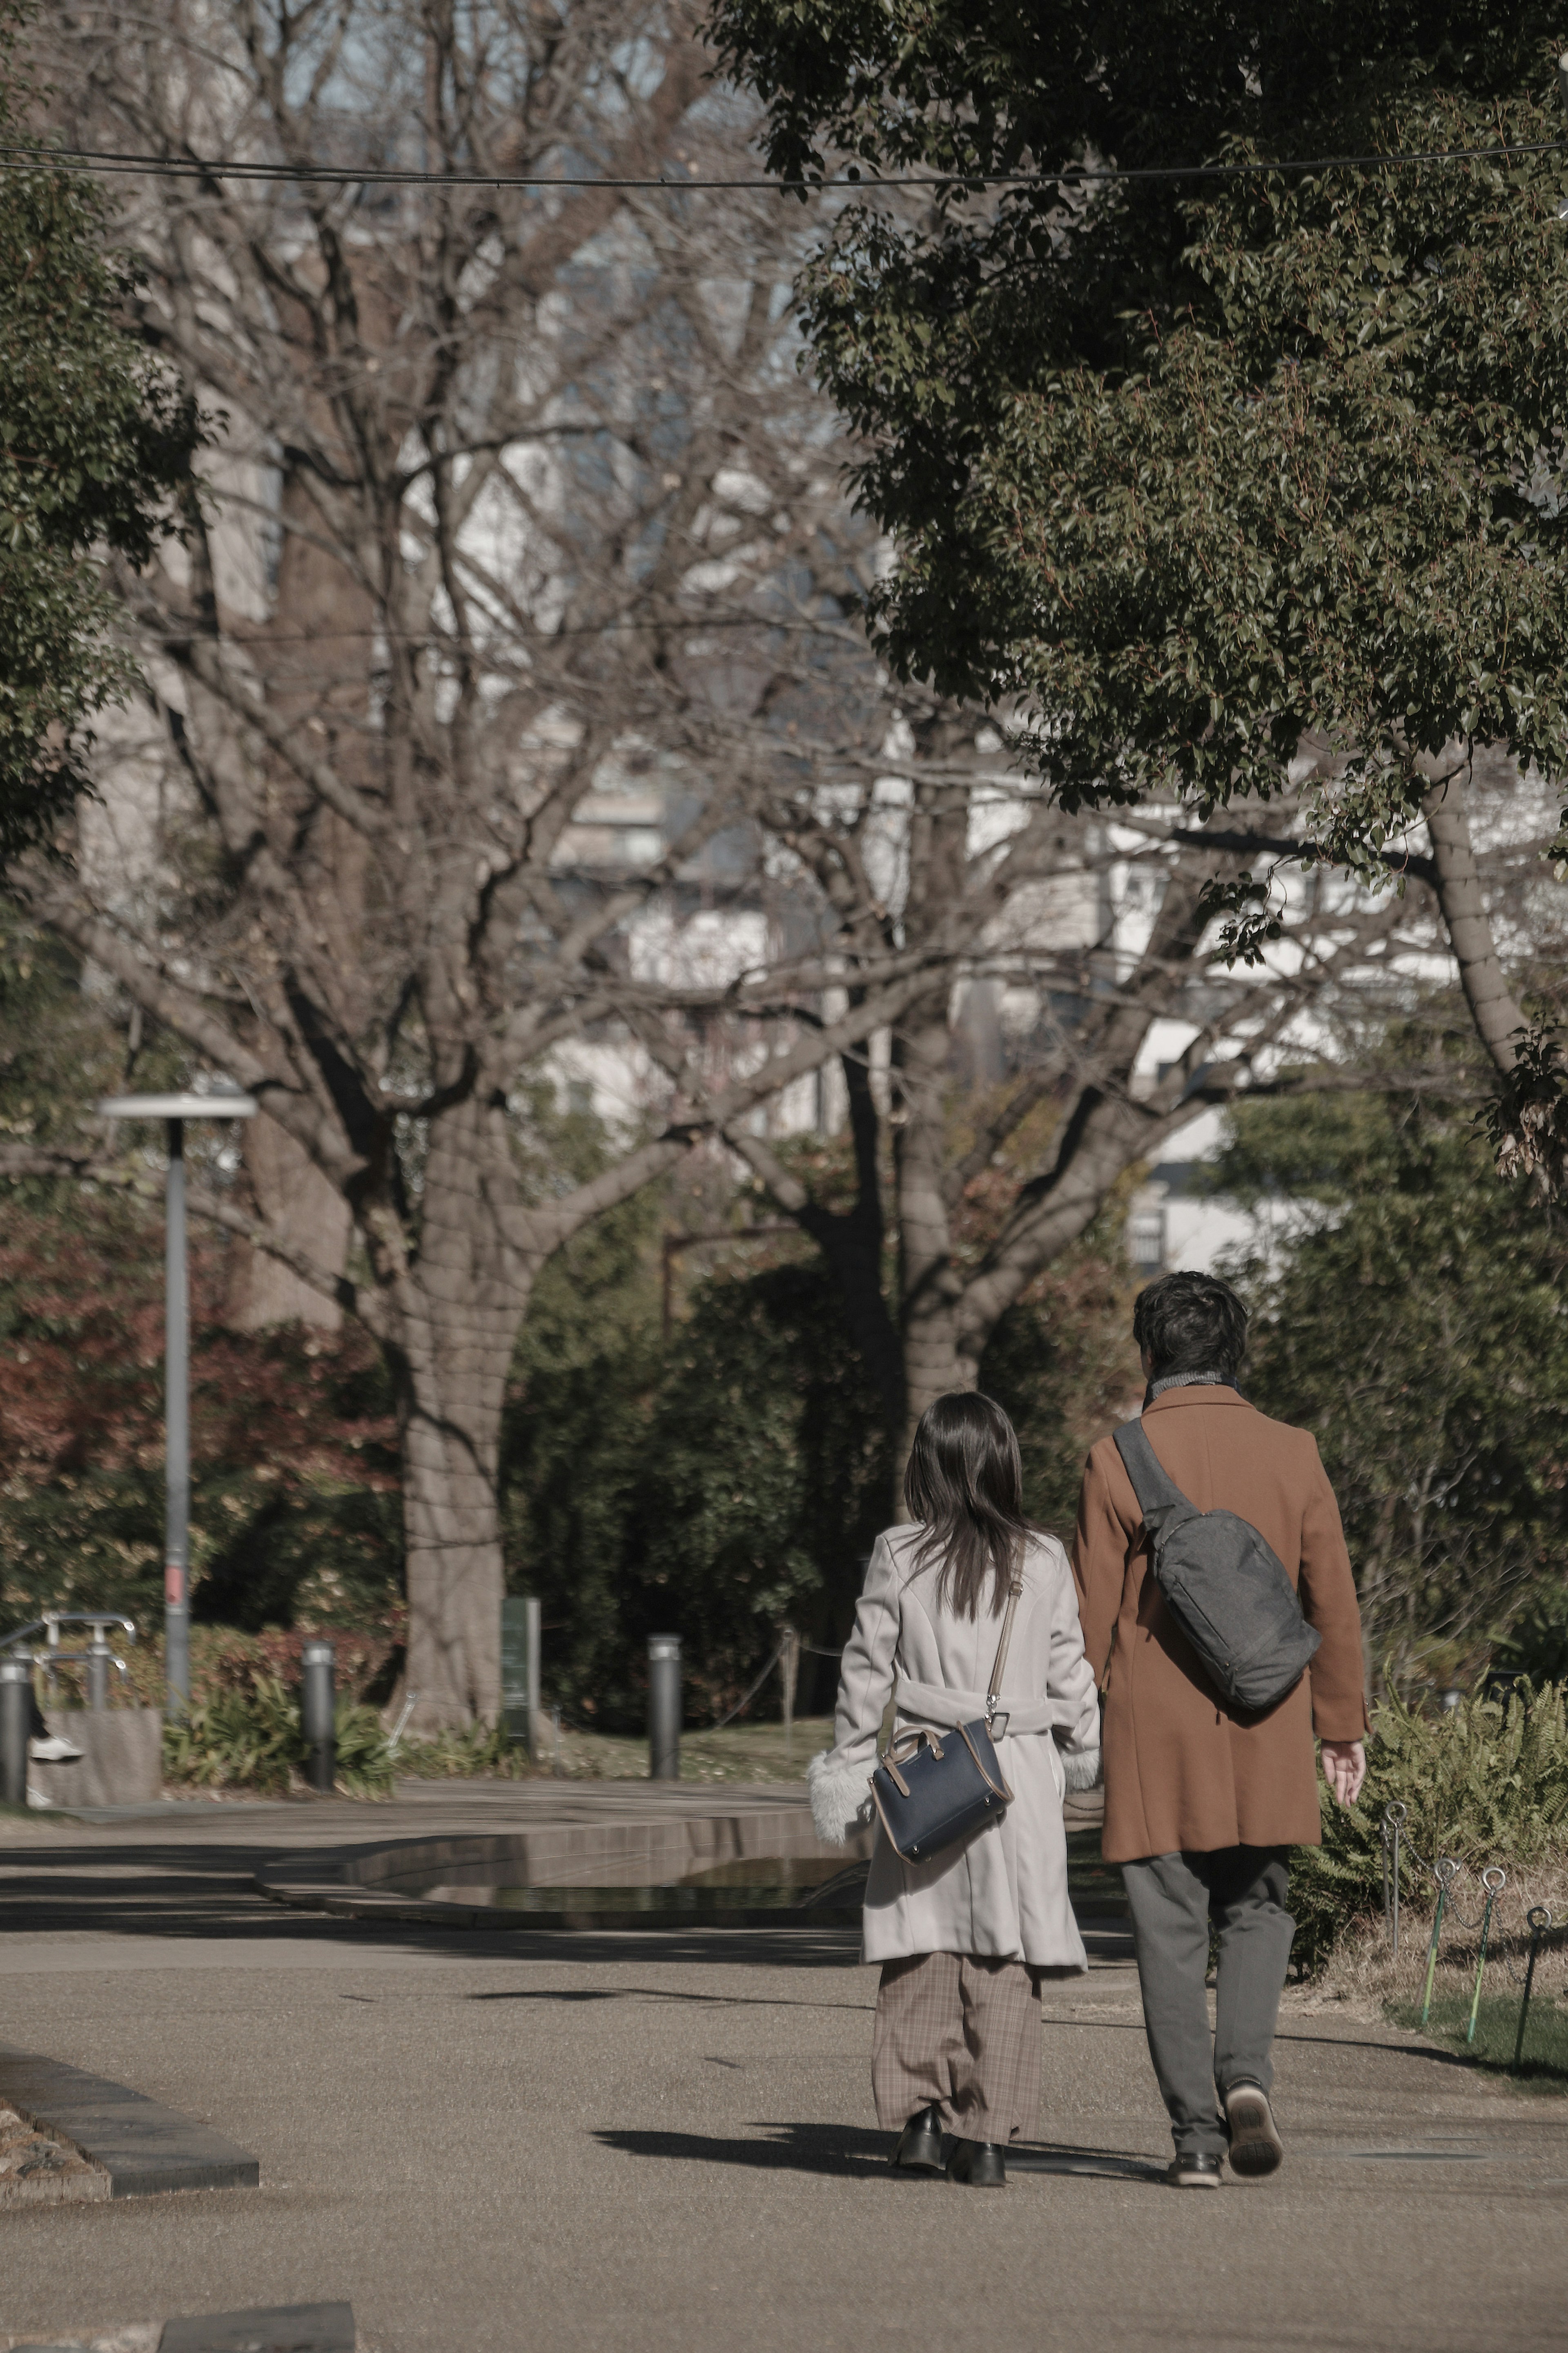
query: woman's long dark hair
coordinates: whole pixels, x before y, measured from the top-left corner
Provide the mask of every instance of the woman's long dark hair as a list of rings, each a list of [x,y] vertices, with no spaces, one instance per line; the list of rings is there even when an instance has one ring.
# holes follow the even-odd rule
[[[903,1482],[908,1506],[926,1532],[915,1557],[919,1567],[940,1556],[939,1603],[970,1618],[977,1618],[988,1575],[992,1577],[991,1614],[998,1615],[1030,1529],[1023,1513],[1021,1461],[1017,1440],[1009,1418],[994,1401],[975,1392],[954,1392],[941,1397],[921,1415]]]

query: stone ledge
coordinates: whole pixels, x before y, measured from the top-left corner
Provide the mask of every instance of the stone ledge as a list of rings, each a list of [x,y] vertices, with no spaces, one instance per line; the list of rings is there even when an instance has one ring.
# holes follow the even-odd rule
[[[59,2134],[109,2177],[109,2196],[115,2199],[184,2189],[259,2186],[259,2160],[208,2126],[132,2090],[47,2057],[0,2045],[0,2096],[45,2131]]]
[[[644,1820],[555,1824],[530,1830],[395,1841],[280,1857],[258,1870],[253,1881],[260,1892],[283,1906],[346,1916],[496,1930],[626,1928],[661,1933],[707,1926],[785,1929],[828,1926],[827,1921],[787,1911],[729,1911],[710,1921],[639,1912],[615,1915],[573,1906],[574,1887],[651,1885],[729,1861],[806,1856],[853,1862],[869,1855],[871,1833],[862,1831],[843,1849],[818,1841],[805,1800],[796,1805]],[[422,1883],[451,1888],[489,1878],[500,1864],[511,1865],[517,1884],[561,1890],[560,1910],[531,1914],[420,1896],[411,1891]]]
[[[356,2337],[352,2307],[345,2302],[236,2312],[169,2320],[160,2341],[160,2353],[354,2353]]]
[[[0,2353],[355,2353],[357,2339],[352,2307],[346,2303],[324,2303],[307,2306],[250,2309],[129,2325],[44,2340],[0,2335]]]

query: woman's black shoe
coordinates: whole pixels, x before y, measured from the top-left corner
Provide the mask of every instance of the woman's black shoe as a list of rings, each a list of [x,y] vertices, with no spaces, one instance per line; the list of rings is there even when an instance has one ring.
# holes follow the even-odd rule
[[[934,2174],[942,2171],[942,2131],[940,2105],[934,2102],[908,2119],[896,2145],[890,2161],[895,2169],[917,2174]]]
[[[946,2167],[947,2179],[952,2182],[975,2187],[1005,2187],[1006,2179],[1004,2150],[1000,2145],[959,2139]]]

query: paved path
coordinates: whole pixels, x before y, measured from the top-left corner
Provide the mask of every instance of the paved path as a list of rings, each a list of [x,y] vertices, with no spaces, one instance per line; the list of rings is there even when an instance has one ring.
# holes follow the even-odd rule
[[[54,2054],[189,2111],[261,2155],[263,2189],[13,2214],[0,2261],[0,2337],[184,2312],[349,2298],[373,2353],[816,2353],[962,2343],[987,2353],[1276,2348],[1294,2353],[1451,2353],[1561,2345],[1568,2295],[1568,2106],[1511,2094],[1393,2032],[1291,2011],[1279,2054],[1289,2166],[1272,2184],[1180,2196],[1143,2179],[1029,2173],[998,2198],[889,2179],[868,2092],[873,1980],[843,1936],[709,1933],[686,1937],[435,1935],[281,1915],[246,1892],[257,1853],[388,1834],[394,1811],[322,1805],[207,1821],[0,1827],[0,2040]],[[1049,1989],[1042,2139],[1153,2165],[1168,2151],[1129,1969],[1113,1966]],[[492,1827],[510,1806],[647,1806],[649,1791],[578,1790],[563,1800],[539,1785],[494,1792],[453,1788],[406,1800],[413,1828]]]

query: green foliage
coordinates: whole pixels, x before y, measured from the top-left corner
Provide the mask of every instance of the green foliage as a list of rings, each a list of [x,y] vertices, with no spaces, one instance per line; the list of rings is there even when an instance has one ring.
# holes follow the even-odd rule
[[[1479,1869],[1495,1861],[1512,1870],[1568,1854],[1568,1688],[1522,1685],[1503,1703],[1471,1698],[1436,1717],[1424,1716],[1392,1695],[1374,1711],[1366,1781],[1356,1809],[1348,1812],[1325,1798],[1322,1847],[1297,1849],[1292,1863],[1291,1905],[1298,1921],[1298,1957],[1315,1966],[1352,1921],[1376,1913],[1382,1903],[1383,1808],[1396,1800],[1407,1808],[1402,1833],[1408,1865],[1412,1849],[1428,1863],[1446,1854]]]
[[[1245,1386],[1261,1409],[1312,1429],[1342,1507],[1373,1661],[1392,1654],[1396,1675],[1407,1676],[1435,1642],[1448,1645],[1446,1673],[1471,1649],[1481,1664],[1488,1634],[1544,1579],[1558,1584],[1568,1527],[1563,1433],[1568,1415],[1568,1239],[1559,1217],[1489,1181],[1488,1155],[1468,1118],[1441,1106],[1366,1097],[1263,1102],[1232,1114],[1214,1184],[1245,1200],[1294,1205],[1266,1252],[1231,1269],[1255,1312]]]
[[[530,1769],[525,1751],[510,1743],[504,1728],[478,1725],[461,1729],[450,1728],[431,1738],[404,1740],[391,1753],[394,1769],[399,1774],[420,1778],[522,1778]]]
[[[835,1648],[846,1638],[871,1544],[888,1518],[886,1443],[874,1396],[847,1331],[832,1278],[810,1265],[782,1265],[745,1282],[705,1285],[673,1356],[650,1423],[647,1474],[639,1493],[642,1535],[636,1572],[638,1631],[676,1630],[691,1639],[716,1703],[739,1690],[772,1648],[772,1631],[786,1618],[810,1641]]]
[[[1556,209],[1567,182],[1559,141],[1558,21],[1542,6],[1298,0],[1243,14],[1211,5],[1014,7],[973,0],[715,0],[710,35],[768,107],[766,149],[775,169],[811,174],[837,150],[874,171],[929,170],[955,179],[916,214],[855,203],[835,210],[800,288],[816,373],[868,445],[858,491],[900,557],[868,601],[875,631],[900,671],[1035,715],[1034,759],[1069,805],[1184,791],[1203,807],[1280,791],[1304,732],[1316,729],[1338,758],[1312,820],[1316,851],[1376,879],[1382,845],[1419,806],[1415,754],[1458,738],[1503,742],[1554,776],[1568,768],[1568,607],[1563,464],[1568,421],[1568,247]],[[1090,155],[1133,166],[1475,148],[1509,152],[1471,163],[1099,185],[1067,195],[1053,174]],[[1043,176],[976,201],[959,175],[1021,171]],[[1268,909],[1237,905],[1237,950],[1255,951]]]
[[[651,1190],[586,1227],[542,1268],[517,1345],[501,1444],[502,1521],[510,1584],[542,1598],[552,1695],[586,1715],[630,1689],[632,1636],[621,1626],[626,1552],[637,1517],[637,1493],[646,1458],[648,1419],[663,1371],[657,1235],[662,1205]]]
[[[824,1646],[843,1641],[859,1587],[859,1565],[886,1516],[887,1475],[875,1402],[845,1329],[829,1277],[815,1266],[782,1265],[751,1278],[704,1282],[666,1344],[658,1325],[658,1264],[648,1212],[633,1204],[584,1234],[544,1271],[521,1341],[501,1461],[509,1550],[516,1584],[542,1598],[549,1692],[575,1716],[600,1725],[643,1720],[647,1632],[682,1633],[689,1683],[716,1712],[732,1703],[765,1660],[785,1617]]]
[[[208,1788],[243,1787],[266,1795],[286,1795],[295,1785],[308,1759],[299,1694],[276,1675],[259,1674],[243,1690],[220,1691],[164,1728],[164,1770],[169,1780]],[[341,1698],[335,1715],[337,1780],[349,1795],[364,1798],[390,1797],[394,1769],[402,1761],[388,1746],[376,1710]]]
[[[9,168],[0,176],[0,861],[44,837],[81,786],[85,728],[93,712],[125,695],[135,671],[111,640],[111,608],[99,569],[104,549],[136,567],[176,519],[171,501],[190,492],[190,459],[203,434],[195,408],[127,322],[138,279],[133,257],[110,249],[110,208],[99,186],[81,174]],[[16,51],[35,8],[9,0],[0,9],[0,130],[14,139],[32,95]]]
[[[1568,1684],[1568,1581],[1560,1577],[1542,1579],[1531,1588],[1529,1599],[1493,1646],[1492,1663],[1496,1669],[1527,1674],[1532,1681]]]
[[[1136,1349],[1131,1338],[1131,1286],[1116,1257],[1090,1239],[1033,1284],[1026,1299],[1000,1319],[979,1367],[979,1387],[1006,1409],[1018,1433],[1024,1466],[1026,1512],[1034,1523],[1070,1545],[1087,1450],[1134,1404],[1142,1386]]]

